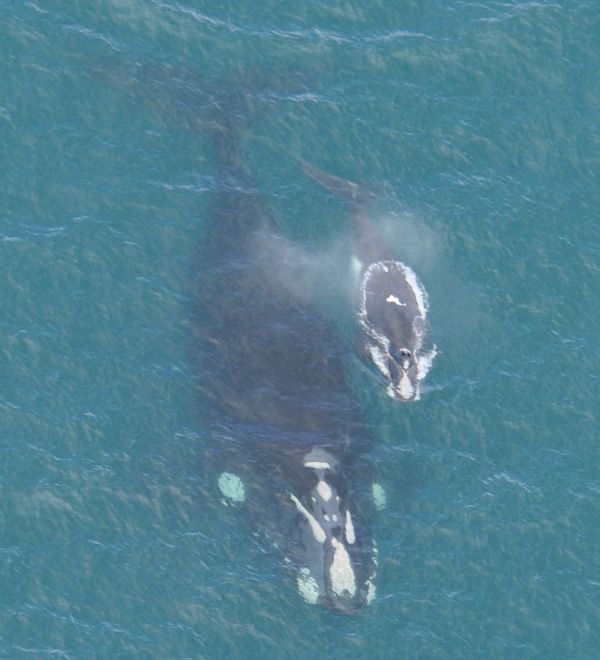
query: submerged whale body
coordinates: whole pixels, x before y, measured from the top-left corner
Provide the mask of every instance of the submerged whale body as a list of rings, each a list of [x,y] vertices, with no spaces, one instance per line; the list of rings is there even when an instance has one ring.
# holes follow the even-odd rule
[[[292,257],[297,253],[278,233],[241,161],[239,147],[241,136],[237,128],[226,123],[215,134],[215,151],[220,170],[220,184],[199,256],[199,270],[195,293],[198,305],[197,344],[203,408],[213,417],[212,437],[218,444],[216,455],[221,492],[232,501],[245,501],[243,506],[255,525],[279,550],[306,602],[322,603],[344,613],[356,611],[374,598],[377,556],[371,530],[374,513],[372,464],[368,458],[369,440],[362,411],[345,380],[340,342],[332,327],[288,285],[302,267],[302,260]]]
[[[357,296],[357,316],[362,332],[362,350],[386,379],[386,392],[391,398],[406,402],[415,401],[420,398],[420,384],[429,370],[436,354],[435,346],[428,347],[428,299],[426,291],[416,274],[410,267],[395,259],[371,221],[366,209],[373,195],[366,189],[354,183],[325,173],[303,162],[304,172],[324,187],[350,204],[353,210],[354,255],[353,260],[358,277]]]

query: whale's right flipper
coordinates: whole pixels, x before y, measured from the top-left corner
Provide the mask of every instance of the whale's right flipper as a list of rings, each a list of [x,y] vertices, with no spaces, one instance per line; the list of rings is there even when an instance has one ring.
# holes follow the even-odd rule
[[[300,158],[300,160],[304,173],[334,195],[342,199],[353,207],[363,207],[373,202],[376,196],[373,190],[368,187],[327,173],[311,165]]]

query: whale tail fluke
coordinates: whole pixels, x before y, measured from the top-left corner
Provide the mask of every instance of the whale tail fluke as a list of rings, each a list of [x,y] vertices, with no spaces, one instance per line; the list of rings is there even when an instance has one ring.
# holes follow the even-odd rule
[[[302,159],[298,159],[301,165],[305,174],[331,193],[348,203],[351,207],[360,208],[367,206],[375,200],[377,194],[370,187],[347,180],[327,173],[313,166]]]

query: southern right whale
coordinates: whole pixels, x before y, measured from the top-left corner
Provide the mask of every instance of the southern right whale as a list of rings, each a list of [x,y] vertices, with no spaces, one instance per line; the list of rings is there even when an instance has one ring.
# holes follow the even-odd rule
[[[298,589],[307,602],[324,604],[342,613],[354,612],[374,599],[377,551],[371,534],[378,491],[373,465],[368,456],[371,442],[362,410],[344,377],[343,351],[337,333],[321,315],[289,286],[303,266],[295,251],[279,233],[241,158],[239,113],[227,113],[214,133],[215,156],[219,167],[218,188],[199,255],[195,297],[198,307],[196,334],[201,398],[212,439],[210,455],[211,475],[227,500],[242,502],[255,527],[276,546],[295,577]]]
[[[428,297],[425,289],[414,271],[407,265],[397,260],[373,224],[367,209],[374,196],[368,188],[326,173],[302,161],[304,172],[325,188],[348,203],[353,211],[354,254],[353,260],[358,276],[357,297],[357,316],[362,332],[362,350],[385,377],[387,383],[386,392],[391,398],[406,402],[420,399],[420,383],[426,375],[436,354],[436,346],[428,346]]]

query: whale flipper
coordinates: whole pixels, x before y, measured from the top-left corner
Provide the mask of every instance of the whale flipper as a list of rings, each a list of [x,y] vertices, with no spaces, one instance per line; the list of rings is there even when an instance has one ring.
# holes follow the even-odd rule
[[[368,187],[327,173],[313,166],[300,158],[300,160],[304,173],[334,195],[342,199],[354,207],[367,205],[375,200],[376,196],[375,192]]]

